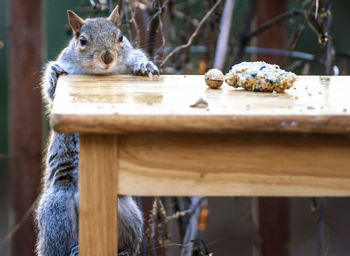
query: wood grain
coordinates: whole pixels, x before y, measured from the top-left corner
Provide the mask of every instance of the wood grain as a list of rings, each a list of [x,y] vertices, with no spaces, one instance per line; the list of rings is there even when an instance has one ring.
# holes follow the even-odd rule
[[[159,132],[201,132],[206,133],[265,132],[288,132],[335,133],[350,134],[350,102],[347,97],[350,93],[350,76],[338,77],[300,76],[294,87],[281,94],[251,92],[232,88],[225,84],[218,90],[208,89],[202,76],[160,76],[159,80],[125,75],[119,76],[60,76],[52,111],[51,125],[58,132],[100,133]],[[205,98],[209,104],[208,108],[195,108],[189,107],[200,97]]]
[[[79,176],[80,196],[79,238],[80,250],[80,255],[84,256],[109,255],[118,255],[117,234],[117,183],[117,138],[113,135],[80,135],[80,153],[79,164],[80,172]]]
[[[226,196],[350,196],[350,138],[345,136],[325,135],[314,135],[310,136],[281,134],[273,135],[264,134],[260,135],[220,135],[140,134],[119,135],[119,179],[118,190],[120,194],[143,195],[183,196],[189,195]]]

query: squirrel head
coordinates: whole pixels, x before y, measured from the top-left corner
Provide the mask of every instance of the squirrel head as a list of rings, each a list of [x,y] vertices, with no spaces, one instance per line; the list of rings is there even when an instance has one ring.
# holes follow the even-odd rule
[[[77,57],[77,61],[81,68],[88,73],[104,74],[113,72],[123,61],[123,42],[124,38],[119,28],[120,22],[118,7],[117,5],[111,14],[108,18],[89,18],[84,20],[72,11],[67,11],[69,23],[73,31],[75,48],[75,52]]]

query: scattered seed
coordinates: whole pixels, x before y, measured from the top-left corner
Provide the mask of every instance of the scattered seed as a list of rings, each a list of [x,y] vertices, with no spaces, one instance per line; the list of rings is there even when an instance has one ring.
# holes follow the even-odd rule
[[[203,99],[201,96],[194,104],[190,105],[190,107],[197,108],[207,108],[208,106],[208,102]]]

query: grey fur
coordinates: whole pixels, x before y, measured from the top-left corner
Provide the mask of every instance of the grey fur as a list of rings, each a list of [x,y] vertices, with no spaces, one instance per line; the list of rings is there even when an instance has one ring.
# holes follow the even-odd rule
[[[36,219],[38,230],[37,252],[38,256],[78,256],[78,222],[79,204],[78,179],[79,173],[78,168],[79,134],[62,134],[51,131],[46,157],[43,189],[38,207],[36,211]],[[86,19],[79,34],[88,37],[89,46],[85,47],[80,46],[79,36],[75,35],[56,60],[48,63],[43,74],[42,91],[44,101],[48,104],[48,113],[55,93],[58,76],[64,74],[116,74],[130,72],[143,75],[152,74],[159,74],[158,68],[150,61],[142,51],[133,48],[128,40],[124,37],[121,43],[116,38],[119,34],[119,30],[110,20],[103,18]],[[142,214],[132,198],[128,196],[120,196],[118,202],[118,218],[119,252],[131,256],[136,255],[142,238],[143,222]],[[109,51],[115,57],[110,67],[104,67],[100,57],[105,51]]]

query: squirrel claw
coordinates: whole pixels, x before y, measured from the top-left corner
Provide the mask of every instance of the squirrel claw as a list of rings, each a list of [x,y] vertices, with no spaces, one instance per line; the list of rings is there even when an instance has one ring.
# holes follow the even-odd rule
[[[146,66],[147,70],[154,75],[158,75],[159,77],[159,72],[158,68],[151,62],[148,62]]]
[[[140,72],[141,70],[142,75],[147,75],[147,70],[144,63],[141,63],[140,68]]]
[[[69,256],[79,256],[79,245],[77,245],[72,248]]]
[[[54,72],[55,72],[58,78],[59,75],[68,74],[66,71],[61,68],[58,64],[53,64],[55,65],[51,65],[53,66],[51,67]]]
[[[46,72],[45,79],[47,83],[44,85],[47,94],[47,98],[50,100],[53,100],[56,88],[57,81],[59,76],[64,74],[68,74],[67,72],[60,67],[57,63],[53,62],[50,62],[48,66],[45,72]]]
[[[153,75],[158,75],[159,77],[159,71],[157,67],[150,61],[146,62],[148,63],[137,63],[132,66],[132,73],[135,75],[144,75],[144,76],[152,74]]]
[[[138,64],[134,64],[132,67],[132,73],[135,75],[141,75],[140,70],[140,65]]]

